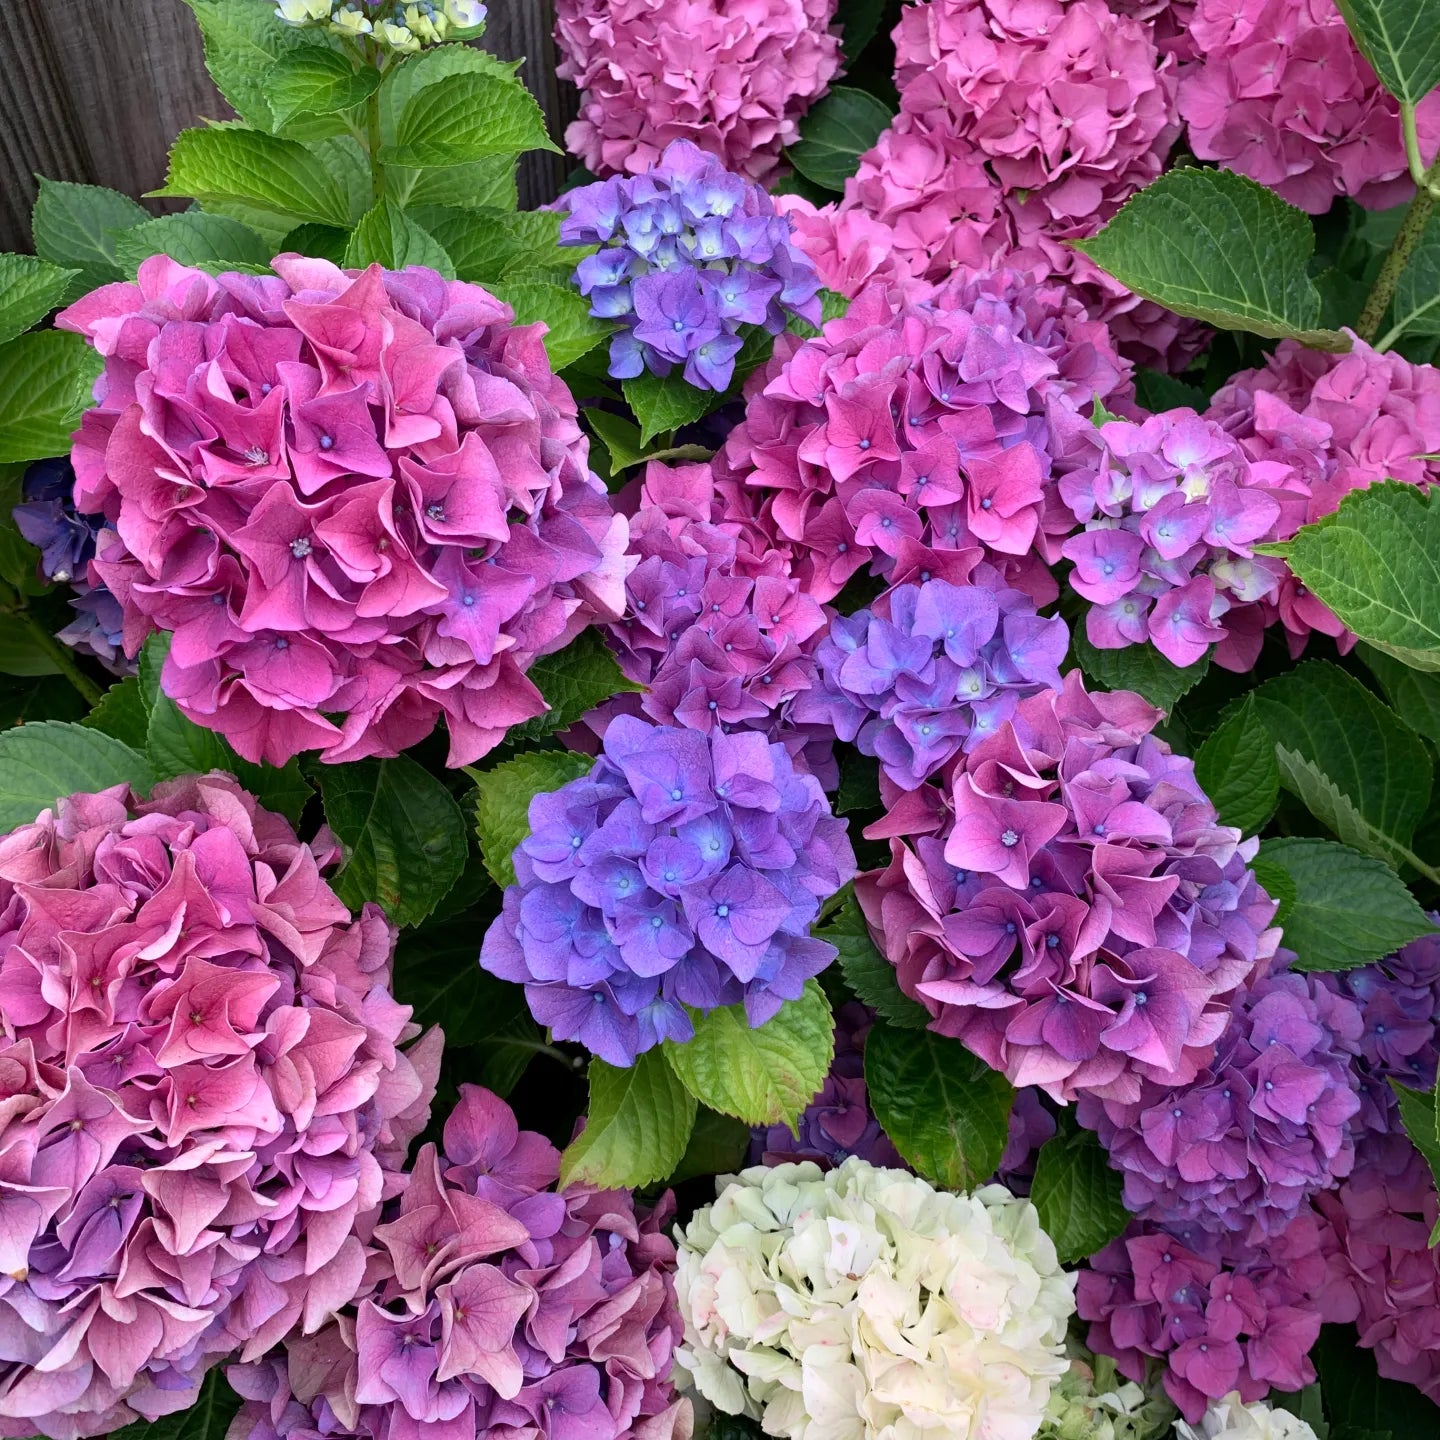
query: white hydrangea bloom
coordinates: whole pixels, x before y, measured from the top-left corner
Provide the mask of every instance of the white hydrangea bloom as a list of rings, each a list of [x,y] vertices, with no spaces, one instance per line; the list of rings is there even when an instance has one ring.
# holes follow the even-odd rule
[[[1273,1409],[1265,1401],[1245,1405],[1237,1392],[1233,1392],[1221,1400],[1212,1402],[1197,1430],[1182,1421],[1176,1423],[1176,1440],[1317,1440],[1314,1430],[1306,1421],[1285,1411]]]
[[[749,1169],[725,1183],[714,1203],[698,1212],[680,1234],[677,1291],[687,1330],[676,1374],[722,1411],[761,1419],[766,1434],[807,1440],[1032,1440],[1040,1426],[1053,1384],[1066,1371],[1065,1324],[1074,1310],[1074,1276],[1065,1273],[1032,1205],[993,1185],[967,1195],[938,1191],[919,1176],[853,1158],[826,1174],[811,1162]]]

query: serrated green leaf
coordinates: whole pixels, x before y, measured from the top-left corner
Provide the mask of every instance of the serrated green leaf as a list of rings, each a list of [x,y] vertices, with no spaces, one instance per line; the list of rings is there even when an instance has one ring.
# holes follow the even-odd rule
[[[1072,632],[1072,654],[1087,677],[1107,690],[1128,690],[1136,692],[1162,710],[1171,711],[1178,700],[1203,678],[1209,667],[1209,655],[1187,667],[1177,667],[1150,644],[1129,646],[1119,649],[1099,649],[1090,642],[1082,626],[1075,626]]]
[[[1061,1264],[1070,1264],[1089,1258],[1125,1231],[1131,1219],[1122,1202],[1123,1177],[1110,1167],[1104,1147],[1093,1133],[1064,1120],[1058,1133],[1042,1145],[1037,1158],[1030,1198],[1039,1213],[1041,1226],[1054,1242]]]
[[[1391,1078],[1390,1083],[1398,1102],[1401,1118],[1406,1134],[1425,1160],[1436,1183],[1440,1187],[1440,1138],[1437,1118],[1440,1114],[1440,1089],[1422,1093],[1410,1089]],[[1440,1220],[1436,1221],[1428,1242],[1432,1247],[1440,1241]]]
[[[1281,868],[1292,882],[1294,898],[1287,903],[1279,920],[1284,929],[1284,945],[1298,956],[1295,968],[1305,971],[1332,971],[1349,969],[1383,957],[1424,934],[1437,931],[1399,877],[1386,863],[1334,842],[1306,837],[1287,837],[1264,841],[1258,854],[1265,863]]]
[[[678,368],[663,378],[646,371],[639,376],[622,382],[624,396],[640,423],[642,446],[647,446],[655,437],[699,420],[723,403],[726,395],[710,390],[702,390],[689,384]]]
[[[1440,82],[1440,0],[1337,0],[1337,5],[1358,48],[1369,61],[1384,87],[1400,101],[1417,106]]]
[[[897,1028],[877,1020],[868,1035],[865,1048],[865,1075],[872,1111],[900,1154],[917,1172],[946,1189],[967,1190],[987,1180],[997,1169],[1007,1141],[1009,1117],[1015,1092],[1004,1076],[990,1069],[957,1040],[925,1031]]]
[[[398,1001],[414,1008],[413,1020],[427,1028],[436,1024],[445,1031],[447,1047],[480,1046],[508,1029],[516,1019],[528,1016],[524,987],[499,980],[482,969],[479,962],[480,929],[471,915],[438,922],[432,921],[402,933],[396,948],[392,991]]]
[[[76,269],[64,268],[33,256],[16,254],[0,254],[0,343],[10,340],[40,321],[63,301],[72,281],[81,273]]]
[[[502,279],[489,287],[495,295],[514,309],[516,324],[543,323],[546,327],[544,343],[553,371],[561,371],[606,340],[615,328],[611,323],[591,316],[589,302],[569,285],[546,280],[531,280],[522,272],[513,278]]]
[[[639,1056],[634,1066],[621,1070],[594,1058],[589,1065],[590,1099],[584,1130],[562,1155],[560,1186],[585,1183],[601,1188],[634,1188],[666,1178],[682,1160],[696,1118],[696,1101],[668,1064],[662,1049],[653,1049]]]
[[[1196,778],[1207,795],[1212,799],[1222,823],[1239,828],[1246,835],[1257,833],[1274,812],[1279,796],[1280,776],[1272,737],[1247,697],[1200,746],[1195,755]]]
[[[350,203],[336,177],[311,150],[294,141],[235,126],[182,130],[171,147],[166,183],[155,195],[238,202],[293,220],[347,227],[350,221]]]
[[[1251,865],[1257,881],[1277,906],[1275,923],[1283,923],[1283,918],[1298,898],[1295,884],[1288,872],[1278,865],[1269,862],[1257,854]]]
[[[425,210],[416,216],[446,249],[451,256],[459,279],[488,286],[502,279],[509,272],[534,267],[537,257],[555,256],[568,260],[572,269],[587,249],[576,247],[562,248],[559,244],[560,213],[548,211],[515,212],[447,206]]]
[[[387,193],[400,199],[408,207],[440,206],[484,209],[518,213],[517,155],[503,154],[484,158],[468,164],[415,170],[392,166],[385,168]]]
[[[72,295],[125,277],[115,253],[116,236],[130,227],[152,219],[151,214],[131,198],[106,187],[51,180],[41,177],[32,215],[32,236],[36,254],[45,261],[81,272]]]
[[[484,865],[498,886],[503,888],[515,882],[511,856],[514,849],[529,833],[529,803],[538,794],[551,792],[589,772],[595,759],[568,751],[540,751],[523,754],[485,771],[466,770],[476,785],[476,824]]]
[[[800,139],[785,152],[796,170],[816,184],[835,192],[843,191],[846,180],[856,173],[861,155],[872,148],[893,119],[893,111],[885,103],[866,91],[844,86],[832,86],[824,98],[810,110],[800,124]]]
[[[1155,412],[1175,408],[1191,408],[1202,414],[1208,406],[1208,398],[1203,390],[1172,375],[1148,369],[1141,368],[1136,370],[1134,378],[1137,404],[1144,410]]]
[[[405,57],[401,63],[387,70],[380,93],[380,120],[383,145],[396,146],[401,118],[410,102],[420,90],[457,74],[481,74],[503,79],[515,78],[521,61],[504,61],[487,51],[466,44],[445,44]]]
[[[675,1170],[664,1179],[668,1185],[678,1185],[689,1179],[734,1173],[744,1165],[752,1134],[751,1127],[733,1117],[721,1114],[702,1105],[698,1110],[685,1153]]]
[[[268,267],[273,252],[264,238],[249,227],[226,216],[191,211],[149,220],[119,235],[115,243],[116,257],[127,271],[133,271],[147,258],[156,254],[168,255],[180,263],[214,270],[241,267]]]
[[[1070,242],[1132,291],[1177,312],[1223,328],[1244,330],[1271,338],[1294,337],[1315,348],[1347,352],[1352,342],[1345,334],[1320,328],[1322,299],[1307,271],[1315,244],[1310,218],[1259,183],[1229,171],[1183,168],[1171,171],[1131,198],[1101,231],[1089,239]]]
[[[280,128],[297,115],[330,115],[359,106],[381,85],[381,74],[372,67],[355,68],[345,54],[327,48],[309,46],[283,55],[276,61],[267,78],[265,90],[276,128]]]
[[[319,778],[326,819],[345,849],[345,864],[330,881],[340,898],[354,910],[368,899],[378,902],[397,925],[416,925],[433,910],[464,870],[468,848],[463,815],[444,785],[406,755],[385,759],[368,759],[321,768]]]
[[[415,92],[400,112],[393,146],[382,149],[381,160],[411,168],[446,167],[471,162],[490,156],[513,154],[538,149],[559,153],[546,133],[544,116],[535,100],[518,80],[496,73],[454,73]]]
[[[113,1440],[224,1440],[230,1422],[240,1405],[240,1398],[227,1383],[220,1367],[208,1372],[196,1391],[193,1402],[187,1407],[153,1421],[138,1421],[113,1433]]]
[[[596,409],[583,410],[585,420],[608,453],[612,476],[641,462],[647,453],[641,441],[639,428],[624,418]]]
[[[92,391],[103,362],[79,335],[67,332],[46,330],[25,333],[0,346],[0,463],[22,462],[68,454],[72,433],[92,399]]]
[[[1282,553],[1298,579],[1363,640],[1417,670],[1440,671],[1440,509],[1419,486],[1387,482],[1349,493],[1336,511],[1305,527],[1284,545],[1265,547],[1268,553]]]
[[[641,692],[644,687],[626,678],[597,627],[584,629],[565,649],[538,658],[526,675],[540,690],[550,708],[546,713],[511,729],[506,741],[522,745],[536,741],[568,727],[596,706],[616,694]]]
[[[391,201],[384,198],[362,216],[351,236],[344,257],[344,268],[364,268],[375,262],[388,270],[401,270],[412,265],[430,267],[449,279],[455,278],[454,268],[442,245]]]
[[[931,1019],[927,1010],[900,990],[894,967],[875,946],[852,888],[847,887],[842,902],[825,924],[814,929],[814,936],[837,947],[839,964],[847,985],[855,997],[892,1025],[907,1029],[924,1029]]]
[[[130,676],[113,685],[102,695],[100,700],[80,723],[103,732],[141,752],[146,748],[149,716],[137,676]]]
[[[834,16],[842,37],[842,51],[847,69],[853,68],[854,63],[876,34],[885,8],[884,0],[841,0]]]
[[[145,756],[100,730],[66,722],[34,722],[0,732],[0,832],[34,820],[41,810],[55,806],[57,800],[73,793],[98,791],[124,782],[143,795],[154,781]]]
[[[327,259],[338,265],[343,265],[349,241],[350,230],[340,227],[323,225],[312,222],[306,222],[285,233],[278,246],[277,253],[293,253],[311,257]]]
[[[807,981],[800,999],[785,1002],[775,1016],[760,1028],[751,1028],[743,1005],[726,1006],[704,1013],[691,1012],[696,1035],[687,1043],[666,1042],[663,1047],[672,1069],[692,1095],[708,1107],[754,1125],[786,1124],[795,1131],[799,1115],[824,1083],[834,1052],[833,1020],[829,1003],[817,981]]]
[[[1391,656],[1362,643],[1356,651],[1375,677],[1391,706],[1410,727],[1435,744],[1440,745],[1440,674],[1415,670]]]

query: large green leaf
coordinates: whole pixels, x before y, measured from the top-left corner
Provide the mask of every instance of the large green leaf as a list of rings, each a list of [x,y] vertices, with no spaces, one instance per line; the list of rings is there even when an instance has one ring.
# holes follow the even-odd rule
[[[513,308],[517,325],[543,323],[547,330],[544,343],[553,371],[561,371],[606,340],[615,328],[611,323],[591,315],[589,302],[571,286],[543,276],[533,278],[531,273],[522,271],[493,283],[490,287],[496,296]]]
[[[528,811],[531,799],[538,794],[552,791],[589,772],[594,758],[566,751],[528,752],[485,771],[467,770],[476,785],[476,827],[486,869],[501,888],[514,883],[515,876],[511,857],[514,849],[529,833]]]
[[[309,46],[281,56],[271,70],[266,83],[265,91],[276,127],[280,128],[297,115],[330,115],[359,106],[381,85],[381,74],[372,66],[356,68],[343,53],[319,46]]]
[[[417,216],[449,253],[460,279],[488,286],[504,278],[507,273],[534,268],[539,258],[567,261],[573,267],[587,250],[579,247],[559,247],[560,213],[551,211],[530,211],[511,213],[498,210],[435,206],[433,214],[427,209]]]
[[[59,674],[59,668],[48,645],[44,641],[44,632],[36,628],[40,622],[26,623],[18,617],[8,616],[0,623],[0,675],[31,677]]]
[[[614,694],[643,691],[642,686],[628,679],[620,669],[613,653],[605,643],[598,627],[588,627],[565,648],[536,660],[526,674],[540,690],[550,708],[544,714],[511,729],[506,740],[523,745],[566,728]]]
[[[517,79],[494,73],[454,73],[415,92],[398,116],[394,145],[381,150],[383,161],[413,168],[447,167],[488,157],[540,149],[558,152],[546,133],[544,116],[535,100]]]
[[[482,933],[472,914],[428,923],[402,933],[397,945],[394,966],[393,992],[400,1002],[414,1007],[414,1020],[425,1026],[440,1025],[450,1047],[480,1046],[505,1031],[517,1018],[528,1015],[524,987],[499,980],[482,969],[478,961]]]
[[[273,252],[264,237],[240,222],[225,216],[191,211],[155,218],[133,227],[118,236],[115,243],[116,258],[130,272],[151,255],[166,254],[181,263],[213,270],[268,267]]]
[[[1436,1184],[1440,1187],[1440,1136],[1436,1118],[1440,1113],[1440,1087],[1424,1094],[1410,1089],[1391,1078],[1390,1083],[1398,1102],[1401,1118],[1406,1134],[1426,1161]],[[1437,1220],[1430,1237],[1431,1247],[1440,1241],[1440,1220]]]
[[[51,329],[21,334],[0,347],[0,463],[20,462],[68,454],[72,434],[92,399],[92,389],[103,365],[99,356],[76,334]]]
[[[1217,808],[1222,823],[1234,826],[1247,835],[1258,832],[1275,810],[1279,795],[1280,779],[1273,738],[1247,697],[1200,746],[1195,755],[1196,778]]]
[[[1372,645],[1418,670],[1440,671],[1440,508],[1417,486],[1388,481],[1348,495],[1335,512],[1304,528],[1284,545],[1265,547],[1269,553],[1283,554],[1296,576],[1354,632]]]
[[[815,928],[814,935],[837,947],[839,964],[847,985],[856,998],[880,1015],[883,1020],[901,1028],[924,1029],[931,1018],[925,1007],[903,993],[899,986],[894,966],[878,951],[871,938],[861,909],[852,891],[846,890],[845,897],[828,922]]]
[[[1139,694],[1159,708],[1170,712],[1178,700],[1203,678],[1209,666],[1209,655],[1185,668],[1177,667],[1150,644],[1129,646],[1118,649],[1100,649],[1091,644],[1082,625],[1077,625],[1072,634],[1072,654],[1087,677],[1106,690],[1129,690]]]
[[[443,785],[416,762],[402,755],[387,759],[368,759],[320,769],[320,786],[327,821],[344,846],[346,861],[331,882],[342,900],[356,910],[366,900],[376,900],[398,925],[415,925],[432,911],[460,876],[468,854],[465,821],[458,805]]]
[[[622,382],[623,395],[641,424],[641,446],[647,446],[654,437],[699,420],[723,403],[725,395],[714,391],[700,389],[687,383],[679,367],[663,378],[646,371],[639,376]]]
[[[64,299],[71,282],[80,273],[77,269],[63,268],[33,256],[16,254],[0,254],[0,343],[14,338],[42,319]]]
[[[697,1112],[696,1100],[672,1070],[661,1049],[653,1049],[639,1056],[632,1068],[620,1070],[594,1058],[589,1066],[590,1098],[584,1130],[562,1154],[561,1187],[580,1182],[603,1188],[638,1187],[666,1178],[677,1168],[685,1153]]]
[[[812,108],[801,123],[799,140],[787,152],[787,157],[799,172],[814,183],[834,192],[843,191],[846,180],[856,173],[861,155],[873,147],[893,118],[893,110],[867,91],[843,86],[833,86],[822,100]]]
[[[1041,1226],[1054,1241],[1061,1264],[1072,1264],[1095,1254],[1125,1230],[1130,1219],[1122,1201],[1122,1176],[1110,1167],[1105,1150],[1097,1136],[1064,1119],[1059,1132],[1040,1148],[1029,1198],[1039,1211]]]
[[[1284,930],[1284,944],[1298,955],[1297,969],[1309,971],[1345,970],[1382,958],[1412,940],[1436,930],[1406,886],[1386,863],[1334,842],[1309,837],[1287,837],[1264,841],[1259,852],[1263,864],[1280,868],[1290,879],[1290,891],[1277,918]]]
[[[80,723],[103,732],[142,752],[147,747],[149,715],[138,677],[132,675],[112,685]]]
[[[363,268],[375,262],[388,270],[402,270],[411,265],[424,266],[435,270],[447,278],[455,278],[454,268],[442,245],[412,219],[394,201],[383,199],[362,216],[351,236],[344,258],[345,268]]]
[[[668,1184],[677,1185],[688,1179],[716,1176],[735,1172],[744,1165],[752,1134],[751,1127],[739,1120],[709,1109],[702,1105],[698,1107],[697,1115],[684,1155],[676,1169],[665,1178]]]
[[[1178,312],[1227,329],[1246,330],[1267,337],[1294,337],[1317,348],[1341,351],[1350,349],[1349,337],[1320,327],[1322,299],[1307,270],[1315,245],[1310,218],[1263,185],[1229,171],[1183,168],[1168,173],[1132,198],[1096,236],[1072,243],[1132,291]]]
[[[765,1025],[751,1029],[743,1005],[725,1006],[703,1014],[692,1012],[696,1035],[687,1043],[666,1042],[664,1048],[670,1064],[690,1093],[710,1108],[754,1125],[785,1124],[796,1130],[799,1115],[822,1086],[834,1055],[833,1019],[827,998],[814,979],[807,981],[800,999],[786,1002]]]
[[[865,1040],[865,1079],[874,1115],[903,1158],[921,1175],[947,1189],[966,1190],[986,1181],[997,1169],[1007,1141],[1009,1116],[1015,1092],[1004,1076],[990,1069],[957,1040],[924,1031],[896,1028],[877,1020]]]
[[[1401,102],[1416,105],[1440,84],[1440,0],[1337,0],[1337,4],[1358,47],[1370,62],[1385,88]]]
[[[154,778],[145,756],[100,730],[72,723],[34,721],[0,733],[0,832],[33,820],[41,810],[55,806],[57,800],[73,793],[99,791],[125,782],[140,794],[148,792]]]
[[[130,197],[104,187],[51,180],[41,177],[32,216],[33,243],[37,255],[46,261],[81,272],[76,284],[81,291],[124,278],[124,271],[116,256],[116,236],[130,227],[151,219],[151,214]]]
[[[1326,1324],[1310,1354],[1322,1388],[1326,1410],[1332,1427],[1329,1440],[1415,1440],[1440,1434],[1440,1409],[1413,1384],[1379,1377],[1374,1350],[1360,1348],[1354,1327]]]
[[[1436,745],[1440,745],[1440,673],[1415,670],[1393,657],[1367,645],[1361,645],[1357,651],[1380,685],[1389,703],[1405,722]]]

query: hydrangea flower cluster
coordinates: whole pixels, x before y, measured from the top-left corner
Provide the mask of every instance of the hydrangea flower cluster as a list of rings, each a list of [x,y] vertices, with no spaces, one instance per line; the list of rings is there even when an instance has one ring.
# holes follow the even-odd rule
[[[752,1168],[731,1179],[682,1231],[676,1285],[686,1336],[675,1357],[698,1391],[720,1411],[759,1419],[766,1434],[796,1440],[832,1435],[913,1440],[940,1433],[962,1440],[1036,1433],[1054,1385],[1066,1369],[1064,1334],[1073,1306],[1074,1277],[1061,1270],[1034,1207],[995,1185],[968,1195],[939,1192],[918,1176],[852,1158],[827,1174],[811,1163]]]
[[[1246,1404],[1265,1398],[1271,1387],[1298,1391],[1316,1378],[1309,1354],[1318,1336],[1322,1318],[1316,1299],[1325,1285],[1326,1263],[1317,1217],[1306,1210],[1280,1234],[1261,1244],[1228,1249],[1213,1237],[1191,1231],[1180,1238],[1140,1226],[1102,1250],[1078,1276],[1077,1301],[1080,1317],[1090,1323],[1087,1342],[1095,1351],[1115,1357],[1122,1375],[1143,1382],[1149,1358],[1165,1361],[1164,1388],[1191,1424],[1200,1422],[1210,1402],[1237,1392]]]
[[[531,799],[529,836],[513,852],[517,883],[505,891],[503,910],[485,935],[480,964],[500,978],[525,984],[531,1013],[559,1039],[579,1041],[611,1064],[626,1066],[662,1040],[689,1041],[694,1029],[685,1007],[703,1011],[743,1001],[750,1026],[762,1025],[835,957],[835,947],[808,934],[822,902],[852,878],[856,866],[844,823],[833,816],[817,779],[798,772],[785,748],[753,732],[700,734],[620,715],[605,730],[602,755],[589,775]]]
[[[1246,864],[1258,844],[1221,825],[1195,777],[1193,764],[1150,734],[1161,714],[1129,692],[1086,694],[1078,671],[1067,674],[1063,690],[1024,698],[999,731],[956,759],[941,791],[932,785],[901,796],[867,835],[892,838],[892,864],[859,877],[856,891],[876,943],[896,966],[901,989],[928,1008],[934,1031],[955,1037],[1018,1085],[1035,1085],[1065,1103],[1086,1092],[1122,1104],[1140,1101],[1145,1080],[1166,1087],[1186,1086],[1200,1074],[1231,1018],[1231,996],[1276,950],[1279,932],[1267,928],[1276,910]]]
[[[350,39],[368,36],[386,50],[402,55],[416,53],[426,46],[473,38],[482,31],[488,8],[479,0],[277,0],[275,13],[282,21],[295,26],[322,26],[332,33]]]
[[[1012,716],[1021,697],[1061,686],[1059,670],[1070,641],[1064,620],[1038,616],[1029,595],[1006,586],[992,566],[979,565],[962,587],[941,579],[894,587],[871,609],[832,618],[828,635],[814,649],[820,681],[792,707],[795,720],[825,724],[840,740],[856,742],[862,753],[879,758],[882,774],[898,789],[915,790],[963,749],[971,749]]]
[[[1072,1342],[1070,1364],[1051,1395],[1037,1440],[1173,1440],[1175,1410],[1164,1395],[1151,1392],[1150,1387],[1120,1378],[1113,1358],[1092,1355]]]
[[[622,606],[626,525],[591,472],[573,398],[551,371],[538,327],[515,328],[511,311],[483,290],[425,270],[345,272],[327,261],[277,256],[274,275],[208,274],[157,255],[141,264],[137,283],[106,285],[60,314],[57,324],[85,335],[106,361],[74,448],[77,507],[102,514],[118,536],[91,564],[124,607],[126,653],[134,655],[151,629],[174,631],[161,685],[192,721],[222,732],[244,758],[280,764],[301,751],[320,749],[326,762],[397,753],[424,737],[443,714],[451,735],[450,764],[468,763],[495,746],[509,726],[543,712],[544,699],[523,673],[536,656],[561,648],[591,620],[616,616]]]
[[[617,176],[566,192],[560,234],[562,244],[599,246],[578,264],[574,281],[591,302],[591,314],[620,324],[610,343],[610,375],[630,379],[646,371],[663,377],[680,364],[686,381],[699,388],[723,391],[729,387],[747,326],[778,336],[792,315],[820,323],[819,280],[810,261],[791,241],[790,226],[760,185],[727,171],[720,162],[688,140],[674,140],[653,167],[637,177]]]
[[[1039,604],[1055,598],[1054,580],[1037,555],[1059,558],[1041,520],[1060,504],[1052,489],[1052,462],[1090,422],[1080,411],[1094,400],[1129,394],[1129,369],[1116,355],[1104,326],[1093,322],[1059,290],[1020,272],[1002,271],[959,278],[924,299],[907,299],[874,286],[812,340],[777,342],[775,357],[750,391],[746,414],[713,464],[728,518],[755,534],[754,549],[779,551],[816,600],[828,601],[866,564],[893,584],[936,577],[961,583],[982,554]]]
[[[566,145],[593,174],[642,173],[652,167],[669,144],[685,138],[719,159],[727,169],[766,184],[777,174],[781,149],[798,139],[798,122],[825,91],[840,66],[839,35],[831,28],[836,0],[748,0],[743,6],[716,0],[617,0],[557,0],[555,37],[561,60],[556,73],[582,90],[578,119],[566,129]]]
[[[1071,457],[1075,467],[1060,480],[1060,493],[1083,529],[1064,542],[1062,553],[1075,564],[1070,584],[1092,604],[1086,613],[1086,635],[1097,648],[1113,649],[1149,641],[1176,666],[1190,666],[1214,648],[1217,662],[1235,671],[1249,671],[1259,654],[1265,619],[1276,614],[1279,591],[1289,572],[1281,560],[1255,554],[1252,545],[1275,537],[1283,507],[1272,492],[1296,486],[1295,469],[1281,459],[1249,460],[1238,442],[1218,424],[1183,408],[1149,416],[1140,423],[1111,419],[1087,437],[1092,454]]]
[[[1331,1188],[1350,1173],[1356,1157],[1351,1123],[1360,1108],[1354,1065],[1364,1030],[1359,1006],[1315,976],[1284,972],[1266,976],[1233,997],[1231,1018],[1212,1060],[1190,1084],[1169,1091],[1147,1084],[1139,1100],[1129,1104],[1080,1097],[1079,1120],[1096,1131],[1124,1180],[1124,1203],[1131,1212],[1175,1231],[1190,1226],[1219,1233],[1239,1231],[1250,1244],[1281,1232],[1317,1192]]]
[[[1384,209],[1404,202],[1412,193],[1397,102],[1385,91],[1352,40],[1333,0],[1198,0],[1185,28],[1199,58],[1182,69],[1178,105],[1193,154],[1254,178],[1300,208],[1318,214],[1328,210],[1337,195],[1348,195],[1369,208]],[[1422,153],[1429,159],[1440,149],[1440,96],[1431,95],[1418,109]]]
[[[398,1203],[374,1231],[363,1294],[318,1334],[257,1365],[232,1367],[227,1377],[248,1402],[231,1426],[231,1440],[311,1440],[316,1435],[392,1440],[407,1436],[551,1437],[560,1440],[689,1440],[690,1402],[676,1398],[669,1380],[672,1351],[682,1335],[672,1278],[676,1249],[662,1231],[673,1207],[668,1198],[642,1218],[629,1192],[572,1187],[556,1194],[560,1155],[541,1135],[519,1129],[510,1107],[488,1091],[466,1084],[443,1130],[444,1153],[423,1146]]]
[[[1245,1405],[1236,1392],[1210,1405],[1196,1430],[1182,1420],[1176,1425],[1175,1434],[1178,1440],[1317,1440],[1315,1432],[1308,1422],[1286,1411],[1275,1409],[1264,1400]]]
[[[186,1408],[206,1368],[230,1353],[257,1357],[297,1327],[309,1331],[359,1290],[366,1262],[361,1237],[397,1187],[407,1145],[425,1123],[440,1061],[438,1031],[403,1053],[398,1047],[419,1031],[388,991],[394,931],[374,904],[354,918],[320,875],[339,849],[301,844],[286,820],[265,810],[226,776],[167,781],[142,803],[121,787],[68,799],[0,839],[0,1269],[0,1434],[70,1440]]]

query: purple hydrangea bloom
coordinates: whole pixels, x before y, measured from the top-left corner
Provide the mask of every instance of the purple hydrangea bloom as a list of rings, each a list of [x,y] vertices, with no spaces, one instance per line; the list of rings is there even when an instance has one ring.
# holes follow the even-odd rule
[[[702,734],[619,715],[606,728],[601,757],[590,774],[530,801],[530,834],[513,852],[517,879],[484,940],[480,964],[498,977],[525,984],[531,1012],[559,1039],[578,1041],[611,1064],[626,1066],[664,1039],[686,1041],[694,1036],[687,1008],[703,1011],[743,1002],[750,1025],[762,1025],[835,957],[835,947],[808,935],[822,902],[854,876],[855,863],[844,822],[833,817],[818,780],[798,772],[785,747],[753,732]]]
[[[1353,1060],[1361,1047],[1362,1017],[1355,1002],[1314,975],[1283,972],[1266,977],[1238,992],[1231,1002],[1231,1018],[1211,1061],[1189,1085],[1167,1089],[1147,1082],[1140,1100],[1131,1104],[1080,1096],[1078,1119],[1098,1133],[1124,1178],[1124,1202],[1134,1213],[1172,1229],[1189,1225],[1211,1232],[1240,1232],[1250,1244],[1282,1231],[1313,1195],[1338,1183],[1354,1166],[1355,1146],[1351,1123],[1360,1108]]]
[[[567,212],[561,227],[561,243],[601,247],[578,264],[574,279],[596,317],[617,321],[622,326],[611,342],[610,375],[632,379],[646,370],[663,377],[679,364],[690,385],[721,392],[729,387],[744,338],[742,327],[758,326],[779,335],[792,315],[820,323],[819,282],[812,263],[792,242],[790,220],[778,214],[763,187],[730,172],[688,140],[674,140],[651,170],[637,176],[619,176],[570,191],[561,201]]]
[[[856,742],[863,753],[877,757],[887,778],[903,790],[915,790],[962,749],[968,751],[1013,716],[1019,699],[1042,690],[1061,688],[1060,666],[1069,645],[1068,629],[1061,618],[1041,618],[1028,594],[1006,587],[997,569],[981,563],[964,586],[937,579],[895,587],[870,610],[836,618],[814,654],[822,682],[796,701],[794,719],[829,724],[841,740]]]

